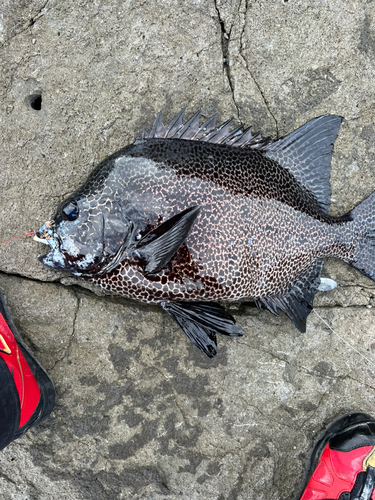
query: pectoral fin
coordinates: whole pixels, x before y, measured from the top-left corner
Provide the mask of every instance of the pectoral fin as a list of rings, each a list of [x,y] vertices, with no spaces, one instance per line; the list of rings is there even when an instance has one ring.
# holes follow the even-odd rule
[[[170,315],[182,329],[192,342],[195,345],[210,358],[216,356],[216,333],[218,333],[232,337],[236,337],[244,335],[244,331],[237,325],[234,318],[221,306],[215,303],[205,302],[163,302],[162,306]]]
[[[165,267],[183,243],[188,235],[193,224],[200,211],[200,206],[195,206],[189,208],[178,214],[172,217],[145,235],[138,243],[134,251],[135,255],[146,261],[145,270],[145,274],[153,274],[158,272]]]

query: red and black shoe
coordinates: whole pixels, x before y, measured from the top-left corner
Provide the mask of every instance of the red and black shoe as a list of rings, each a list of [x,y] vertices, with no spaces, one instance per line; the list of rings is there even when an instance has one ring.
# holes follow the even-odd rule
[[[375,500],[375,419],[368,415],[360,413],[353,413],[344,416],[331,424],[316,442],[309,460],[304,481],[300,493],[295,500]]]
[[[0,292],[0,451],[12,441],[22,436],[28,429],[41,423],[48,417],[54,407],[55,393],[52,382],[46,373],[23,343],[6,308],[4,296]]]

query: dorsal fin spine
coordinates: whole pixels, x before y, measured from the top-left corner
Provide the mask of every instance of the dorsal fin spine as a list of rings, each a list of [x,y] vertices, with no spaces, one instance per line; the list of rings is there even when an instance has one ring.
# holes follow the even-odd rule
[[[246,147],[257,149],[264,148],[270,141],[262,138],[260,132],[254,135],[251,132],[251,127],[243,130],[242,126],[236,128],[230,131],[230,125],[233,119],[226,121],[216,128],[216,120],[218,115],[216,114],[211,117],[200,127],[199,122],[200,110],[195,113],[184,125],[183,122],[183,117],[186,108],[183,108],[171,121],[167,126],[163,125],[161,113],[159,113],[149,134],[143,127],[140,139],[150,139],[154,138],[165,139],[178,139],[199,141],[217,144],[226,144],[230,146],[243,148]]]

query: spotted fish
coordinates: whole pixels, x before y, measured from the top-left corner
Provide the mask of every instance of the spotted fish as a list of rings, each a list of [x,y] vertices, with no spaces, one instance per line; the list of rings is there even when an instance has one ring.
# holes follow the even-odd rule
[[[46,265],[90,280],[111,292],[144,302],[159,304],[177,323],[197,347],[210,357],[216,354],[216,333],[240,337],[244,332],[220,303],[252,298],[260,310],[263,306],[275,314],[282,310],[302,333],[306,328],[306,319],[313,306],[314,293],[318,290],[324,257],[337,257],[375,281],[375,211],[373,194],[347,214],[337,218],[328,214],[330,199],[330,166],[333,147],[342,119],[333,115],[325,115],[312,120],[283,138],[272,141],[241,127],[230,130],[230,120],[216,129],[216,115],[199,126],[199,112],[183,124],[184,109],[165,127],[159,114],[149,134],[144,128],[139,139],[102,161],[77,190],[60,204],[53,219],[39,229],[36,239],[50,246],[50,251],[39,259]]]

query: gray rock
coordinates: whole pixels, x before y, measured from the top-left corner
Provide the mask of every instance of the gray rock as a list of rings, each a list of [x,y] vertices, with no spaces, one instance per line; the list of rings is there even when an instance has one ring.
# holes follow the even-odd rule
[[[22,336],[52,377],[56,387],[57,403],[51,418],[0,453],[0,492],[3,499],[127,499],[276,500],[293,498],[303,474],[305,460],[316,436],[331,420],[350,410],[374,413],[375,366],[374,283],[340,262],[328,261],[323,274],[339,283],[337,289],[316,295],[316,313],[310,315],[306,334],[300,335],[285,316],[275,317],[248,304],[230,308],[247,335],[240,339],[219,338],[219,353],[212,361],[205,358],[161,310],[114,297],[98,296],[81,281],[43,267],[36,259],[45,249],[28,237],[0,245],[0,282]],[[345,118],[336,144],[332,166],[333,214],[343,214],[375,190],[374,53],[374,3],[313,0],[235,1],[154,2],[66,0],[22,1],[5,1],[0,8],[0,114],[1,158],[0,241],[33,231],[52,216],[56,205],[82,181],[97,162],[133,140],[143,125],[150,127],[158,111],[162,109],[165,122],[186,104],[190,113],[201,107],[204,118],[218,111],[223,121],[231,116],[276,138],[318,115],[335,112]],[[32,99],[41,94],[41,110],[33,109]]]

